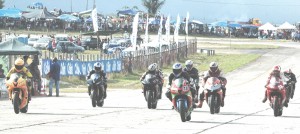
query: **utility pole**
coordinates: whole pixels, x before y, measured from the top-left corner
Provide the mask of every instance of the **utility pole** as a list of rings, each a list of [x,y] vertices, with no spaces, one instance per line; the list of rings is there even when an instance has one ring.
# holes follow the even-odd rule
[[[71,14],[72,12],[72,0],[71,1]]]
[[[86,6],[86,10],[88,10],[88,0],[87,1]]]
[[[93,9],[97,8],[96,7],[95,0],[94,0]]]

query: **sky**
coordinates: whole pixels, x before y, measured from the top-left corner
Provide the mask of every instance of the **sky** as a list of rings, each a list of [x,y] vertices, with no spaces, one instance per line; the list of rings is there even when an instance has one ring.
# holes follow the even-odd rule
[[[160,13],[166,15],[170,15],[173,20],[176,20],[176,16],[179,14],[181,18],[184,18],[189,11],[190,18],[201,21],[205,23],[210,23],[216,21],[247,21],[251,18],[259,18],[262,23],[270,22],[273,24],[281,24],[286,21],[293,24],[300,22],[300,0],[166,0],[165,5],[160,9]],[[25,9],[29,5],[36,2],[41,2],[49,10],[53,10],[54,8],[61,9],[64,11],[68,11],[78,12],[83,11],[87,9],[92,9],[94,0],[5,0],[4,9],[9,8],[15,7],[21,9]],[[117,10],[122,10],[126,6],[131,8],[136,5],[141,11],[147,11],[142,4],[142,0],[95,0],[98,13],[101,13],[105,15],[109,15],[113,13],[117,13]]]

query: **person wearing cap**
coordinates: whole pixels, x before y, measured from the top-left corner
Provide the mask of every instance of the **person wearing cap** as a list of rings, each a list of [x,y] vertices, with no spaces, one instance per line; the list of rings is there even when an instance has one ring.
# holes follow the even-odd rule
[[[56,97],[59,97],[59,88],[60,72],[60,64],[56,61],[58,61],[56,57],[52,60],[52,64],[50,66],[50,72],[46,75],[48,75],[50,79],[49,86],[49,95],[47,96],[52,96],[52,91],[53,83],[55,83],[56,89]]]

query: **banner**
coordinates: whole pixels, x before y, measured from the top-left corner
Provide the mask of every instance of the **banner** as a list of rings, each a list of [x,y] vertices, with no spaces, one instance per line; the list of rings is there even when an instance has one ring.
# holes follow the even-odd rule
[[[139,13],[137,13],[134,18],[132,28],[132,32],[131,39],[132,45],[135,51],[136,49],[137,37],[138,27]]]
[[[166,41],[169,42],[170,40],[170,15],[168,15],[165,25],[166,31]]]
[[[148,43],[149,41],[148,29],[149,23],[149,17],[147,13],[146,27],[145,32],[145,43]]]
[[[59,60],[58,62],[60,65],[60,75],[63,76],[76,76],[87,75],[89,71],[93,70],[94,68],[94,63],[99,62],[102,64],[102,70],[107,73],[114,72],[118,72],[122,71],[122,61],[119,59],[112,59],[110,60],[92,61],[88,61],[84,62],[80,61]],[[42,75],[44,78],[49,71],[50,71],[50,67],[52,63],[52,61],[48,59],[43,59],[42,62]]]
[[[188,34],[188,30],[189,16],[189,12],[187,12],[186,22],[184,23],[186,23],[185,30],[187,36]]]
[[[92,17],[94,31],[95,32],[99,31],[98,30],[98,23],[97,10],[95,7],[92,11],[91,15]]]
[[[180,18],[179,14],[178,14],[176,23],[174,33],[174,38],[177,45],[178,46],[179,40],[178,37],[179,39],[178,34],[179,36],[180,22]]]

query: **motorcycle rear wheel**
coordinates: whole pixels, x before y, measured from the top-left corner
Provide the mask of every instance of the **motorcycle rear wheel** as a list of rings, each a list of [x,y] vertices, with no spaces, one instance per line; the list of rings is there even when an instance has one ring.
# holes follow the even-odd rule
[[[15,94],[14,92],[13,102],[14,112],[17,114],[19,114],[20,110],[19,108],[20,102],[19,94],[17,91]]]

